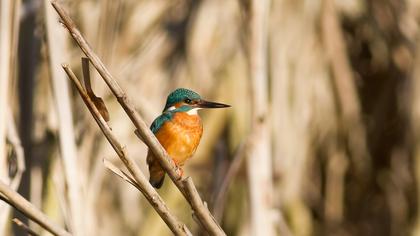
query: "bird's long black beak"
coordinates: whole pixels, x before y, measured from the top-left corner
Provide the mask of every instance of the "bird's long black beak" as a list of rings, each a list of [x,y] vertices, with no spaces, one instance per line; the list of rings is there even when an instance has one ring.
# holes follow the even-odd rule
[[[203,100],[200,100],[197,104],[198,107],[203,108],[223,108],[230,107],[230,105],[214,102],[207,101]]]

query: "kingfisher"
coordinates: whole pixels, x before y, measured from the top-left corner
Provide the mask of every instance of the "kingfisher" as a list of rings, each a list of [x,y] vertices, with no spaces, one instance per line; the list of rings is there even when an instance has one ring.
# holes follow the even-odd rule
[[[178,167],[181,176],[184,174],[182,168],[186,161],[192,157],[196,150],[202,137],[203,127],[201,119],[198,114],[198,110],[206,108],[225,108],[231,106],[225,104],[207,101],[201,98],[199,94],[191,90],[183,88],[178,88],[168,95],[165,106],[161,115],[156,118],[152,123],[150,128],[166,151],[171,158],[174,164]],[[156,188],[160,188],[164,182],[165,173],[158,160],[149,149],[146,161],[148,165],[150,176],[149,181],[152,186]]]

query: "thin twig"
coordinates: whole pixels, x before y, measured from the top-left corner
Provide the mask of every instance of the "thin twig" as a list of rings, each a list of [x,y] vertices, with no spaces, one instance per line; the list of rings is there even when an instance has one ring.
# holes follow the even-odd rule
[[[177,170],[178,168],[175,166],[166,152],[144,121],[119,85],[99,58],[94,52],[89,45],[66,12],[56,1],[52,1],[52,5],[60,16],[63,23],[69,31],[71,35],[85,54],[90,60],[115,96],[137,129],[143,140],[159,161],[161,165],[186,199],[190,204],[197,217],[208,232],[212,235],[225,235],[225,234],[199,196],[194,185],[189,187],[186,186]],[[199,199],[199,202],[194,202],[195,199]]]
[[[129,157],[125,148],[122,144],[118,142],[109,126],[103,118],[93,102],[91,100],[82,86],[80,82],[72,71],[67,65],[63,65],[63,68],[76,87],[89,110],[105,136],[113,148],[132,175],[140,190],[175,235],[192,235],[188,229],[184,224],[180,223],[178,219],[170,213],[168,208],[161,197],[149,183],[133,159]]]
[[[18,226],[24,229],[28,234],[29,235],[36,236],[40,235],[38,234],[34,231],[27,225],[23,223],[23,222],[16,218],[15,217],[12,221]]]
[[[103,163],[107,169],[108,169],[116,175],[130,184],[136,188],[141,191],[141,188],[131,176],[127,173],[120,169],[112,163],[106,159],[103,159]]]
[[[218,221],[220,222],[222,217],[223,211],[225,207],[226,197],[228,193],[228,189],[234,178],[238,172],[244,160],[246,155],[245,154],[247,141],[242,141],[244,142],[241,142],[235,154],[226,174],[213,202],[213,214]]]
[[[3,200],[14,207],[20,211],[26,216],[54,235],[65,236],[70,236],[71,234],[59,226],[54,223],[45,215],[34,206],[28,201],[7,185],[2,181],[0,179],[0,195]]]

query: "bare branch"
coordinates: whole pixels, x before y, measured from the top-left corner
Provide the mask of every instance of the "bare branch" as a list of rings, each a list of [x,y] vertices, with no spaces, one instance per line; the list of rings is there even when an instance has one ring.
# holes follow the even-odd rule
[[[177,218],[170,213],[168,208],[161,197],[149,183],[133,159],[129,157],[125,148],[113,134],[109,126],[101,115],[100,113],[83,88],[80,82],[75,75],[67,65],[63,65],[63,68],[76,87],[89,110],[105,136],[113,148],[132,175],[138,185],[139,189],[176,236],[177,235],[192,235],[185,225],[179,222]]]
[[[59,226],[54,223],[45,215],[34,206],[28,201],[12,189],[2,181],[0,179],[0,196],[3,200],[11,205],[20,211],[26,216],[54,235],[65,236],[70,236],[71,234]]]
[[[85,54],[90,60],[115,96],[135,126],[142,139],[153,153],[169,176],[189,203],[196,214],[202,226],[204,226],[207,232],[213,235],[225,235],[225,234],[201,199],[196,190],[194,185],[187,187],[184,181],[181,181],[181,176],[177,171],[177,167],[172,162],[169,156],[136,110],[134,105],[130,101],[127,96],[99,58],[93,51],[87,42],[76,27],[74,23],[62,7],[56,1],[52,1],[52,5],[60,16],[64,24],[69,31],[71,35]],[[200,201],[195,202],[196,198]]]

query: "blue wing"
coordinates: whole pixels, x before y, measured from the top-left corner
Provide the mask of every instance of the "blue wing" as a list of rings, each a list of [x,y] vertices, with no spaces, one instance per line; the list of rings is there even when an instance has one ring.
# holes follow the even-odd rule
[[[172,113],[168,112],[166,112],[162,114],[154,120],[150,127],[151,130],[155,135],[157,132],[162,126],[165,122],[171,120],[172,118]]]

